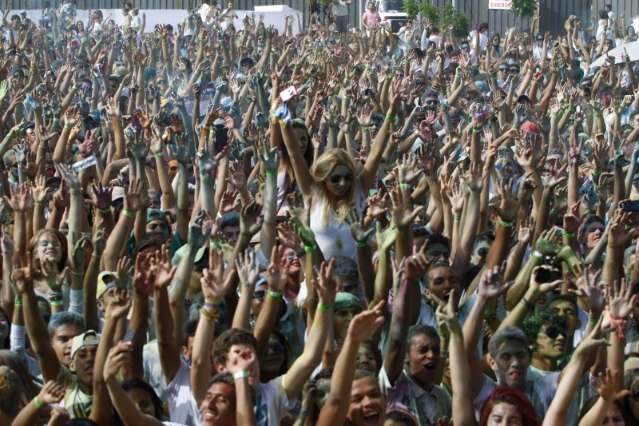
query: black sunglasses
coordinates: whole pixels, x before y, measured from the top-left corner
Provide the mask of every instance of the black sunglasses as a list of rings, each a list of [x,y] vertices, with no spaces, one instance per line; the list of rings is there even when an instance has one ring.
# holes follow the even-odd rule
[[[347,182],[352,180],[352,175],[350,174],[346,174],[344,175],[332,175],[330,178],[331,183],[337,184],[338,183],[343,179],[343,180],[347,181]]]
[[[546,328],[545,333],[550,339],[554,339],[561,335],[565,337],[566,337],[566,331],[559,328],[555,326],[550,326]]]

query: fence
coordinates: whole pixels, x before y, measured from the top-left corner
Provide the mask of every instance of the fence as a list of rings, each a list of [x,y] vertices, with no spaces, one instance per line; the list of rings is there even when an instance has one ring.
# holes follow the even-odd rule
[[[611,3],[617,15],[629,17],[639,15],[639,0],[540,0],[540,31],[558,34],[563,33],[563,25],[566,18],[572,14],[581,17],[585,27],[590,25],[593,12],[602,9],[604,4]],[[511,27],[526,31],[532,27],[531,18],[519,18],[509,11],[488,9],[488,0],[456,0],[456,4],[458,9],[464,12],[469,18],[473,27],[483,22],[487,22],[491,33],[498,33],[503,34]],[[303,12],[306,23],[308,20],[309,8],[311,0],[232,0],[236,9],[241,10],[252,10],[255,5],[284,4]],[[189,9],[197,7],[201,4],[203,0],[130,0],[132,4],[140,9]],[[77,0],[78,9],[117,9],[123,5],[124,0]],[[42,7],[44,0],[0,0],[0,6],[3,10],[38,9]],[[366,0],[352,0],[348,10],[352,26],[357,26],[365,4]],[[439,7],[451,4],[452,0],[428,0],[433,4]],[[50,4],[54,7],[60,4],[61,0],[49,0]],[[225,3],[229,0],[218,0],[218,3]],[[627,18],[627,25],[631,24]]]

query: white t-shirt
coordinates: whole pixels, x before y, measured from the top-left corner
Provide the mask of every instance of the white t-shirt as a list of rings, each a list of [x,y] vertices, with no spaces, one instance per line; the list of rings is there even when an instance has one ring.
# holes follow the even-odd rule
[[[200,415],[197,404],[192,394],[190,379],[190,367],[182,360],[180,360],[180,366],[172,381],[168,385],[166,389],[166,400],[168,404],[170,421],[190,426],[198,426],[201,422]]]
[[[350,225],[344,221],[340,220],[334,211],[329,207],[325,217],[325,208],[327,200],[316,192],[313,195],[310,218],[310,228],[314,232],[317,243],[325,259],[329,259],[336,256],[344,256],[357,261],[357,250],[356,243],[352,235]],[[356,183],[354,206],[358,217],[361,215],[364,208],[365,198],[363,191],[359,182]]]

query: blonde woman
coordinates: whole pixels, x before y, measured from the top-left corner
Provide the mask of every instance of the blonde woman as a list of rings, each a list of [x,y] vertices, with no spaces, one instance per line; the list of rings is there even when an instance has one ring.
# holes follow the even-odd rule
[[[357,247],[346,218],[354,210],[360,217],[363,210],[367,192],[374,185],[378,168],[390,131],[396,106],[400,97],[395,95],[383,124],[373,142],[370,153],[363,166],[358,165],[355,161],[345,150],[337,148],[329,149],[316,159],[310,168],[304,159],[300,145],[297,141],[290,126],[281,122],[282,137],[287,150],[298,186],[304,197],[306,207],[310,209],[310,226],[315,235],[318,246],[325,259],[337,256],[345,256],[355,260],[357,255]]]

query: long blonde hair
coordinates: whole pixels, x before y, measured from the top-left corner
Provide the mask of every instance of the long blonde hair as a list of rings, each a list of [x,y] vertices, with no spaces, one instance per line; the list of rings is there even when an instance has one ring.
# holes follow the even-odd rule
[[[359,178],[360,170],[351,157],[345,150],[338,148],[332,148],[324,152],[314,163],[310,171],[311,175],[316,183],[321,189],[317,194],[326,200],[323,215],[324,221],[327,221],[329,216],[329,209],[332,209],[340,220],[344,221],[350,213],[352,209],[355,196],[355,187]],[[351,171],[353,178],[349,192],[346,196],[338,199],[334,197],[330,196],[325,186],[325,182],[330,176],[333,171],[339,165],[345,166]]]

